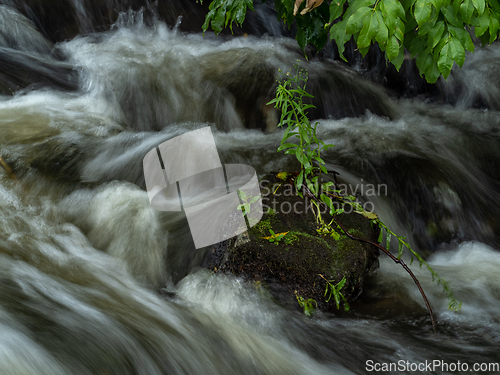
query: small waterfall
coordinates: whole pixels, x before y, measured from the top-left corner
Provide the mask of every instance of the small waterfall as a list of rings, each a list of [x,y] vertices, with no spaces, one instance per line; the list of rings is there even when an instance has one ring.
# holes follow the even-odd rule
[[[179,14],[197,3],[172,1],[157,3],[86,0],[56,1],[50,11],[39,0],[3,0],[0,8],[0,107],[0,154],[17,176],[15,181],[0,169],[0,373],[15,374],[357,374],[366,372],[367,363],[417,363],[436,360],[452,363],[477,363],[497,363],[500,342],[499,285],[500,182],[499,161],[500,116],[496,106],[498,86],[494,69],[498,45],[474,52],[462,70],[455,70],[441,91],[454,106],[431,104],[423,100],[398,99],[351,69],[330,60],[306,60],[292,39],[280,36],[279,26],[267,24],[273,14],[268,3],[262,4],[248,26],[273,36],[218,36],[183,32],[199,20],[185,15],[179,28],[171,30]],[[449,312],[445,296],[423,268],[411,266],[422,283],[438,318],[438,336],[434,335],[420,296],[409,276],[384,257],[365,294],[352,305],[349,313],[318,314],[312,319],[278,305],[261,289],[245,280],[200,269],[208,250],[195,248],[184,213],[156,212],[149,204],[145,189],[141,158],[155,146],[181,134],[210,125],[222,163],[251,164],[260,176],[273,171],[296,171],[300,166],[288,155],[277,153],[283,130],[273,128],[278,114],[265,105],[273,96],[279,69],[289,72],[298,58],[309,74],[308,88],[315,96],[311,119],[317,118],[319,139],[336,145],[322,155],[329,169],[340,171],[340,181],[351,187],[360,200],[371,203],[376,213],[423,254],[463,301],[462,313]],[[166,8],[174,16],[172,22],[164,23]],[[410,368],[396,373],[414,373]]]

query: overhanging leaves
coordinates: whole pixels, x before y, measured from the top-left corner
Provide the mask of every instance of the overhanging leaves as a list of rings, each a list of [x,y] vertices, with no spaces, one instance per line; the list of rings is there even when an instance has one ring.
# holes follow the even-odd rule
[[[455,61],[461,68],[466,58],[465,50],[474,51],[474,44],[468,31],[474,30],[475,36],[479,38],[483,44],[492,43],[497,40],[500,27],[500,4],[498,0],[333,0],[328,3],[323,0],[274,0],[279,20],[283,20],[290,27],[295,21],[297,28],[296,38],[300,48],[305,49],[308,44],[313,44],[320,50],[327,41],[328,37],[336,43],[340,56],[345,60],[343,53],[347,42],[353,37],[360,52],[364,55],[372,44],[377,43],[390,62],[398,69],[404,61],[406,49],[412,56],[417,58],[416,62],[420,73],[429,82],[434,83],[441,75],[447,79]],[[210,25],[216,33],[234,22],[238,25],[242,24],[248,8],[253,9],[253,0],[212,0],[203,28],[205,32]]]

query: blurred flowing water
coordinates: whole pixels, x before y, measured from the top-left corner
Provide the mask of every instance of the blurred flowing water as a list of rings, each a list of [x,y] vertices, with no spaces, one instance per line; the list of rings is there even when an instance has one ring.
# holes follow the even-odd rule
[[[366,362],[433,361],[479,363],[500,362],[500,215],[500,141],[498,61],[499,44],[478,51],[442,86],[443,100],[456,106],[390,98],[385,90],[331,60],[306,62],[292,40],[275,36],[222,38],[183,33],[157,20],[146,20],[143,12],[122,13],[110,31],[81,35],[53,46],[26,18],[12,8],[0,5],[0,110],[0,153],[17,175],[17,181],[0,172],[0,374],[365,374]],[[289,158],[276,152],[282,134],[272,128],[277,114],[264,105],[272,96],[277,69],[289,70],[298,58],[310,74],[309,86],[316,98],[320,138],[337,146],[324,155],[329,167],[340,172],[343,181],[353,186],[386,184],[387,195],[359,197],[372,202],[380,217],[408,238],[450,285],[464,305],[458,314],[447,309],[447,299],[425,270],[412,266],[430,299],[438,320],[438,335],[434,335],[420,295],[408,275],[384,257],[370,287],[349,313],[319,314],[312,319],[277,305],[251,284],[227,275],[214,275],[201,268],[207,249],[195,250],[184,215],[152,210],[145,191],[141,159],[151,148],[175,136],[210,124],[222,162],[251,164],[261,176],[270,171],[293,170],[299,166]],[[80,8],[80,26],[92,18]]]

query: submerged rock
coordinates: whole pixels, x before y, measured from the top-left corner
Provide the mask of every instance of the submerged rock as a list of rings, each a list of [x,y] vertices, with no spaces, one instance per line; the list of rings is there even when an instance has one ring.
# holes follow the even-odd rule
[[[64,91],[76,91],[78,88],[78,76],[77,72],[70,64],[58,61],[50,57],[41,57],[25,52],[3,47],[0,46],[0,95],[11,95],[23,89],[27,91],[48,87],[52,89]]]
[[[320,235],[311,203],[296,195],[292,183],[280,180],[272,172],[261,181],[261,186],[264,215],[260,221],[245,233],[215,246],[209,254],[208,266],[216,272],[230,272],[256,282],[257,286],[262,286],[280,303],[290,307],[298,307],[296,295],[308,299],[313,298],[321,310],[335,310],[336,306],[333,298],[326,302],[325,297],[326,279],[336,286],[345,276],[346,282],[341,292],[349,303],[360,295],[363,289],[365,277],[378,266],[378,249],[368,244],[355,241],[338,232],[340,236]],[[377,242],[378,228],[372,228],[368,219],[360,215],[352,213],[339,215],[338,219],[353,235]],[[272,232],[276,235],[284,234],[280,240],[275,239]],[[324,213],[325,222],[329,222],[332,218]]]
[[[277,79],[281,79],[279,71],[286,72],[293,75],[296,69],[293,64],[297,64],[308,73],[307,91],[315,98],[305,98],[304,102],[316,106],[308,111],[310,118],[331,118],[336,119],[362,116],[369,112],[392,119],[397,117],[397,113],[384,89],[368,81],[356,72],[342,64],[328,60],[308,62],[304,61],[302,52],[285,41],[277,48],[262,47],[258,50],[251,48],[233,48],[206,54],[199,59],[199,69],[204,83],[210,86],[204,90],[212,94],[206,104],[206,108],[219,108],[223,98],[231,102],[246,128],[258,128],[269,131],[274,131],[278,123],[279,115],[272,105],[265,105],[276,96]],[[223,115],[210,114],[208,120],[221,124],[227,121]],[[231,128],[227,124],[221,128]]]

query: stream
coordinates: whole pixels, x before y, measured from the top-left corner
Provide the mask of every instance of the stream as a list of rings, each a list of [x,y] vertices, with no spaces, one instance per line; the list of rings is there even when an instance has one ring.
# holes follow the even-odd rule
[[[79,34],[54,44],[14,7],[24,2],[0,0],[0,155],[15,173],[15,180],[0,168],[0,374],[366,374],[380,369],[382,373],[491,374],[500,372],[500,78],[500,44],[496,43],[466,56],[466,63],[439,86],[439,98],[423,95],[413,98],[399,98],[366,78],[362,67],[349,68],[327,59],[305,59],[293,40],[272,25],[274,15],[265,3],[251,19],[255,35],[218,36],[183,31],[181,18],[176,26],[148,16],[146,11],[123,11],[108,30],[94,29],[84,1],[74,0]],[[343,182],[356,188],[360,200],[370,203],[376,213],[397,233],[405,236],[450,286],[463,306],[459,312],[449,310],[447,297],[425,269],[414,262],[411,267],[422,284],[435,313],[438,331],[435,335],[419,291],[403,269],[381,254],[380,265],[360,299],[353,303],[349,312],[318,313],[312,318],[279,306],[252,284],[232,275],[214,274],[201,267],[210,248],[195,249],[184,213],[156,211],[151,207],[145,187],[142,159],[149,150],[175,136],[210,125],[222,163],[249,164],[262,176],[271,171],[297,170],[299,164],[286,154],[276,152],[283,132],[273,128],[277,114],[264,105],[274,96],[273,87],[278,69],[288,72],[297,60],[309,73],[308,87],[316,97],[319,139],[335,145],[323,155],[329,169],[338,171]],[[369,186],[382,186],[381,194],[369,194]]]

